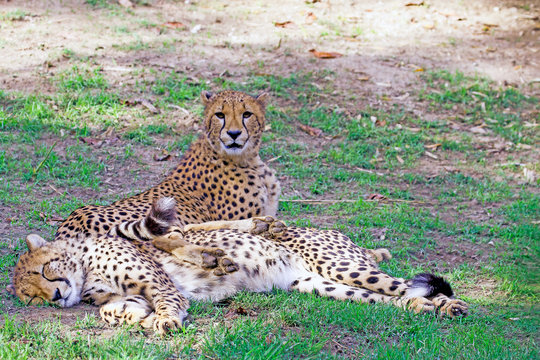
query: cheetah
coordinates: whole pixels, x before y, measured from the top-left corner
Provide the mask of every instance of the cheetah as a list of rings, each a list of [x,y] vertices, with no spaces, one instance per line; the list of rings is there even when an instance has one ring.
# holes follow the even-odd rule
[[[28,252],[21,256],[14,271],[13,283],[7,290],[29,305],[47,302],[68,308],[83,300],[100,306],[100,317],[109,325],[137,324],[163,334],[181,327],[186,316],[190,299],[218,301],[242,291],[265,292],[275,288],[316,294],[341,300],[369,303],[380,302],[392,304],[418,312],[441,312],[452,316],[465,315],[468,306],[460,300],[452,299],[452,290],[444,280],[429,274],[421,274],[410,280],[394,278],[379,272],[375,274],[370,272],[366,282],[356,286],[347,285],[327,279],[311,269],[302,256],[282,246],[274,239],[267,238],[286,232],[283,241],[290,235],[298,241],[315,242],[321,245],[350,243],[344,254],[334,255],[336,261],[341,261],[349,253],[350,267],[368,263],[373,269],[376,265],[373,256],[381,252],[359,248],[338,232],[327,232],[309,229],[284,228],[280,223],[268,217],[250,219],[259,226],[246,231],[222,228],[213,230],[181,229],[177,227],[176,205],[173,198],[164,198],[154,202],[148,214],[141,219],[123,222],[101,235],[90,235],[82,233],[75,237],[58,238],[49,243],[34,233],[27,237]],[[218,264],[214,270],[205,268],[191,262],[195,255],[202,256],[210,247]],[[391,295],[390,286],[397,286],[400,290],[398,295]],[[374,290],[366,284],[378,283],[380,288]],[[370,277],[378,278],[379,282],[369,282]],[[346,273],[336,269],[335,276]],[[347,273],[347,277],[356,278],[352,273]]]
[[[116,202],[107,206],[84,206],[74,211],[59,227],[54,239],[76,237],[82,234],[98,236],[106,233],[121,222],[141,219],[146,215],[154,201],[162,197],[172,197],[176,199],[178,218],[178,226],[217,220],[236,220],[265,215],[276,215],[280,186],[274,172],[261,159],[259,155],[262,133],[265,127],[265,108],[268,95],[264,92],[254,97],[241,92],[228,90],[214,94],[206,91],[201,93],[201,98],[205,108],[202,134],[182,157],[177,167],[162,182],[142,193]]]

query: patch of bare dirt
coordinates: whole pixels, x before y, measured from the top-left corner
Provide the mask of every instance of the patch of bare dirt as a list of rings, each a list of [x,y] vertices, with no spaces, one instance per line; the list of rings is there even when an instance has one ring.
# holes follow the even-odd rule
[[[459,69],[471,73],[481,73],[497,81],[527,86],[536,78],[540,68],[537,60],[538,42],[538,8],[527,1],[482,1],[468,2],[428,1],[422,6],[407,6],[405,1],[398,0],[379,2],[320,1],[310,5],[282,0],[271,4],[262,4],[245,1],[230,3],[226,1],[184,2],[155,1],[146,6],[137,6],[132,11],[99,9],[73,1],[12,1],[1,4],[2,12],[21,10],[29,14],[21,21],[5,22],[0,30],[2,52],[0,82],[5,88],[26,91],[46,91],[40,79],[58,71],[66,62],[66,57],[79,56],[102,65],[107,73],[122,74],[138,67],[181,71],[196,77],[210,78],[226,72],[237,79],[251,72],[287,75],[290,71],[328,69],[338,73],[338,87],[368,103],[386,102],[370,95],[384,94],[396,102],[414,105],[403,97],[414,84],[419,70],[427,68]],[[308,50],[339,52],[345,56],[327,60],[316,59]],[[187,25],[184,29],[176,30],[163,26],[167,21],[177,21]],[[290,21],[290,26],[278,27],[274,23]]]
[[[428,249],[417,254],[418,263],[424,264],[428,263],[433,270],[439,273],[459,266],[465,264],[475,267],[486,263],[491,258],[501,252],[497,249],[493,240],[489,243],[459,241],[454,237],[444,236],[438,233],[432,233],[428,235],[435,243],[434,249]]]
[[[40,307],[20,307],[8,306],[8,312],[12,315],[16,314],[18,319],[23,319],[27,322],[39,322],[45,320],[60,320],[63,325],[70,326],[74,326],[76,322],[87,314],[91,314],[99,318],[99,310],[97,307],[83,304],[80,304],[70,308]],[[0,321],[4,321],[1,318]]]

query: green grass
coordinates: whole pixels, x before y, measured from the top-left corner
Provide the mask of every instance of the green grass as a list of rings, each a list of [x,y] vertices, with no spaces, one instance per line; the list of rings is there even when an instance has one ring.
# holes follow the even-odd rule
[[[52,92],[31,94],[0,91],[0,203],[10,230],[2,234],[0,244],[0,286],[6,286],[19,254],[25,250],[24,235],[33,230],[51,239],[56,227],[46,222],[53,216],[64,217],[86,203],[106,204],[156,183],[175,163],[147,163],[162,148],[174,155],[185,152],[198,134],[195,129],[176,129],[175,111],[180,107],[197,116],[201,116],[200,91],[233,88],[254,94],[269,90],[272,99],[267,109],[268,131],[263,135],[262,157],[276,170],[285,190],[278,214],[291,224],[339,229],[362,247],[388,247],[395,258],[380,265],[385,272],[407,278],[419,272],[434,271],[448,277],[459,296],[471,305],[471,315],[464,319],[443,319],[429,315],[415,315],[390,306],[357,304],[323,299],[314,295],[273,291],[267,294],[240,293],[221,305],[194,301],[189,311],[192,319],[188,327],[162,340],[135,327],[109,329],[96,315],[81,313],[79,319],[47,319],[24,323],[25,316],[13,313],[24,306],[2,291],[0,309],[7,313],[0,328],[0,358],[142,358],[283,359],[300,358],[327,359],[357,358],[378,359],[538,359],[539,236],[538,184],[521,184],[512,177],[519,169],[490,164],[487,152],[476,147],[478,134],[449,128],[445,119],[430,121],[398,107],[374,108],[359,106],[345,110],[339,95],[334,94],[333,72],[293,73],[283,77],[253,73],[240,82],[225,78],[196,79],[180,72],[134,69],[135,85],[121,86],[99,67],[69,55],[70,66],[51,79]],[[487,129],[515,143],[533,144],[538,135],[525,126],[529,111],[537,108],[539,101],[510,88],[499,89],[487,80],[443,71],[428,72],[417,94],[427,110],[451,116],[455,104],[460,124],[468,128],[486,117],[497,121],[487,123]],[[434,176],[421,165],[428,144],[442,144],[430,152],[450,163],[459,157],[459,171]],[[106,130],[112,127],[119,139],[102,145],[84,144],[78,138],[107,139]],[[140,105],[130,105],[129,99],[147,98],[161,113],[152,114]],[[344,200],[322,205],[285,201],[305,198]],[[313,137],[300,130],[300,123],[321,129],[322,137]],[[380,194],[390,199],[389,203],[364,200],[368,194]],[[249,309],[251,316],[224,316],[238,308]],[[508,156],[524,156],[516,146]],[[94,6],[113,6],[104,1],[94,1]],[[505,176],[494,178],[490,174],[503,172]],[[155,26],[141,20],[140,26]],[[33,175],[43,159],[43,166]],[[119,188],[109,183],[123,183]]]
[[[0,21],[20,21],[24,20],[25,17],[30,15],[29,13],[23,10],[17,9],[17,10],[6,12],[1,12],[0,15]]]
[[[536,97],[526,96],[514,87],[507,87],[503,88],[495,86],[491,81],[478,77],[469,77],[458,71],[454,73],[443,70],[441,71],[429,71],[423,77],[426,83],[425,89],[420,92],[419,99],[428,101],[434,110],[451,110],[455,118],[467,124],[476,124],[483,123],[496,134],[515,143],[537,144],[540,138],[534,127],[526,127],[525,121],[533,122],[539,118],[529,118],[525,114],[528,109],[539,109],[539,103]]]

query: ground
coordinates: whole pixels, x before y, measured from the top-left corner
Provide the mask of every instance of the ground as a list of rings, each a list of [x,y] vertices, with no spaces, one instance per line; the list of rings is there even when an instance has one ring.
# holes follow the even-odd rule
[[[133,358],[417,358],[538,359],[539,232],[539,81],[539,4],[528,1],[273,1],[140,1],[127,8],[113,1],[94,0],[85,2],[8,1],[0,4],[0,306],[4,315],[0,332],[0,358],[128,357]],[[163,340],[136,328],[109,329],[100,321],[95,308],[83,305],[69,310],[25,307],[4,290],[19,254],[25,250],[24,236],[31,231],[51,238],[59,221],[82,204],[104,204],[140,191],[158,182],[174,165],[198,133],[202,108],[198,99],[201,89],[219,90],[229,88],[271,94],[262,156],[277,171],[283,188],[278,216],[291,223],[342,230],[363,247],[388,247],[395,257],[382,268],[395,276],[411,276],[420,271],[434,271],[448,278],[461,298],[472,304],[469,318],[453,320],[411,314],[391,307],[344,303],[297,293],[241,294],[221,304],[194,302],[190,311],[191,321],[185,330]]]

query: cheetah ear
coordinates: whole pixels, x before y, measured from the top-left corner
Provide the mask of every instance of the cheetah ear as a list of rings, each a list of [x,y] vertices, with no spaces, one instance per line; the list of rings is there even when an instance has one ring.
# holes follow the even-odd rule
[[[34,251],[42,247],[47,244],[47,241],[40,236],[36,234],[31,234],[26,237],[26,243],[28,248],[30,252]]]
[[[212,92],[206,91],[202,91],[201,93],[201,97],[202,103],[206,106],[211,98],[212,98],[214,94]]]
[[[265,108],[266,107],[269,96],[268,92],[263,92],[261,93],[254,98],[263,106],[261,107]]]
[[[14,296],[16,296],[16,293],[14,285],[10,284],[6,286],[6,289],[8,293]]]

